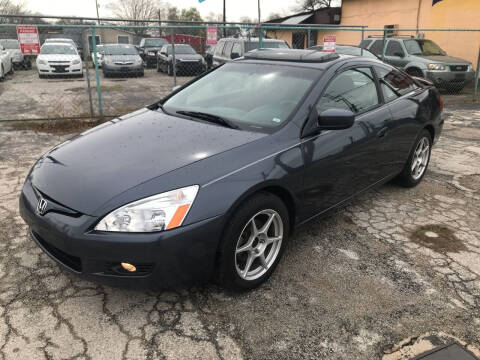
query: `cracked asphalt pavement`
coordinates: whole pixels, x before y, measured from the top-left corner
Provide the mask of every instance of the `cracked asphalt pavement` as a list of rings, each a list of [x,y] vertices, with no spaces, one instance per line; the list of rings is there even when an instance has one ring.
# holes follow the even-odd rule
[[[442,137],[434,148],[430,167],[423,182],[415,189],[405,189],[389,184],[361,196],[348,205],[325,218],[316,220],[297,230],[291,238],[285,255],[271,280],[256,291],[240,294],[228,293],[213,285],[160,292],[114,288],[83,281],[62,270],[29,239],[26,226],[18,214],[18,198],[25,176],[35,160],[43,153],[67,137],[25,130],[16,132],[0,124],[0,359],[351,359],[405,359],[443,342],[458,341],[478,355],[480,340],[480,106],[463,106],[446,108],[446,123]]]

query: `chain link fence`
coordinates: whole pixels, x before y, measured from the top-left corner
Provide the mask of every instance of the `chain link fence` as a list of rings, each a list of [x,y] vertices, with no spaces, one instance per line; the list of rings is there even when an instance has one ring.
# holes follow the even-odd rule
[[[480,29],[372,29],[365,26],[338,26],[328,25],[308,26],[265,23],[260,25],[235,23],[222,24],[200,23],[157,23],[153,26],[119,25],[111,24],[37,25],[41,45],[63,43],[69,39],[81,57],[81,65],[76,73],[71,72],[74,54],[42,54],[43,59],[33,56],[22,55],[19,49],[15,24],[0,24],[0,43],[6,48],[1,55],[13,62],[13,70],[0,68],[0,121],[21,120],[68,119],[116,117],[153,103],[167,95],[177,86],[182,85],[222,64],[243,56],[246,52],[261,48],[322,49],[324,36],[336,36],[336,51],[340,53],[377,57],[404,70],[413,76],[428,78],[437,86],[450,103],[478,101],[478,64],[480,59],[478,45]],[[214,27],[217,32],[217,45],[207,45],[207,29]]]

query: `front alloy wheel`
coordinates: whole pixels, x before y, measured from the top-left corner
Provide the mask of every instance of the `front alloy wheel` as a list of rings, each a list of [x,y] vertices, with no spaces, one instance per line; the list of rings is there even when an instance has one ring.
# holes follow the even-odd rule
[[[236,291],[253,289],[266,281],[275,269],[283,254],[289,231],[289,219],[288,212],[282,200],[273,194],[261,192],[255,195],[245,201],[231,217],[219,248],[218,265],[218,281],[225,287]]]
[[[259,212],[251,218],[243,230],[238,240],[236,249],[235,262],[236,269],[239,276],[247,281],[256,280],[267,272],[274,263],[277,258],[281,248],[283,237],[283,223],[281,217],[275,210],[269,209]]]

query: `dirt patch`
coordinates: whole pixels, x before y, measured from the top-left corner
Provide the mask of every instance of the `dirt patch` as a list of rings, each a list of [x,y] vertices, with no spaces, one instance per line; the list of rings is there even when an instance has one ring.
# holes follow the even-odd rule
[[[109,120],[108,119],[96,120],[83,120],[79,119],[75,120],[67,119],[62,120],[36,121],[29,121],[15,122],[8,125],[9,128],[13,130],[30,130],[40,132],[56,134],[60,135],[64,134],[79,133],[94,127]]]
[[[123,91],[124,89],[124,87],[120,85],[102,85],[101,88],[102,92],[108,92],[119,91]],[[63,90],[66,92],[74,92],[72,93],[85,92],[89,90],[85,87],[73,87],[75,88],[70,88]],[[96,87],[92,87],[92,89],[96,89]]]
[[[459,183],[463,186],[473,191],[474,192],[478,192],[480,189],[480,174],[474,174],[470,175],[466,175],[461,177]]]
[[[440,253],[456,253],[468,250],[466,246],[456,237],[451,229],[443,226],[432,224],[434,225],[427,225],[417,228],[410,237],[412,241],[418,244]]]

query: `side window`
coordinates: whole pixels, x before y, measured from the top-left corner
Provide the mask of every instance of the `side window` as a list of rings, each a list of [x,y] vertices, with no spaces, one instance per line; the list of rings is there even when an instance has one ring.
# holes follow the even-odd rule
[[[241,44],[239,43],[234,43],[232,50],[232,53],[236,53],[240,55],[241,56],[243,55],[242,52]]]
[[[225,45],[225,42],[219,42],[216,46],[214,55],[217,56],[221,56],[222,53]]]
[[[387,45],[385,54],[388,56],[397,56],[404,57],[405,55],[403,50],[399,42],[395,40],[390,40]]]
[[[317,111],[319,115],[325,110],[334,108],[339,109],[350,110],[355,114],[359,114],[369,110],[379,104],[379,100],[376,86],[371,68],[359,68],[344,71],[333,79],[328,86],[317,104]]]
[[[375,67],[385,101],[387,102],[391,101],[416,89],[417,87],[412,78],[405,74],[394,68],[386,67],[379,67]]]
[[[383,40],[376,40],[373,44],[369,50],[373,53],[378,56],[382,54],[383,48]]]
[[[227,42],[224,50],[224,56],[228,58],[230,58],[231,52],[232,52],[233,42],[229,41],[231,42]]]

